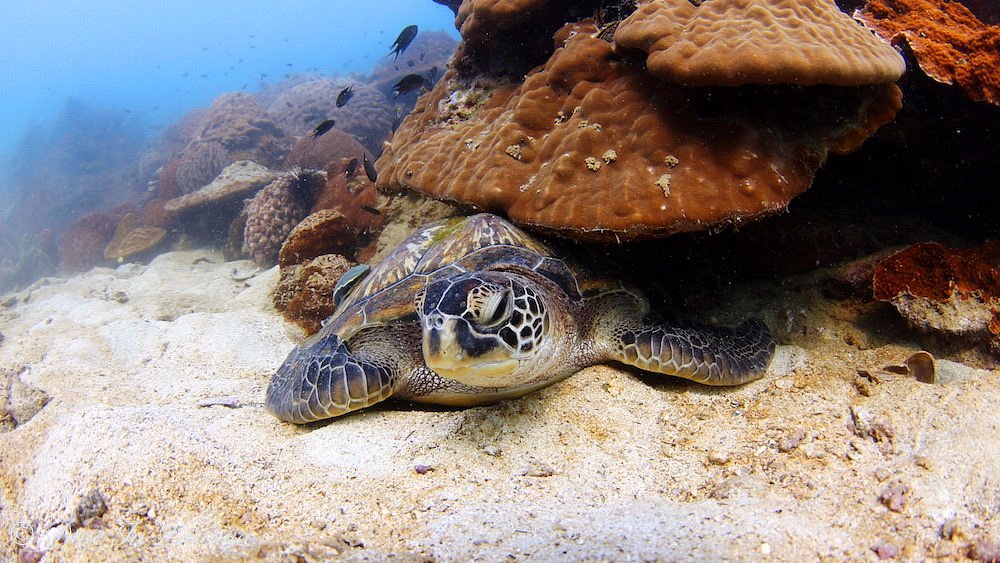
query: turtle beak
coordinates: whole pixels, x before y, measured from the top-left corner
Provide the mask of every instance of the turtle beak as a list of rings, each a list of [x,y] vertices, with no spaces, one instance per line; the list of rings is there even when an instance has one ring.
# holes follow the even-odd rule
[[[469,333],[468,323],[462,319],[446,318],[439,314],[431,314],[424,317],[423,346],[423,354],[426,365],[440,376],[469,385],[483,387],[494,387],[506,385],[506,377],[518,367],[518,361],[493,350],[483,350],[481,342],[464,342],[476,338]]]

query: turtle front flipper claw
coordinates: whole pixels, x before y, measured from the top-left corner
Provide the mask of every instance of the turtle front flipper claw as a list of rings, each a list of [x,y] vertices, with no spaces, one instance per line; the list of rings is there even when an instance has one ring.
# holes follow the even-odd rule
[[[680,377],[704,384],[718,386],[739,385],[762,377],[771,361],[776,345],[763,321],[752,319],[735,328],[727,328],[702,325],[680,326],[660,325],[639,327],[622,331],[618,336],[613,347],[613,359],[647,371]]]

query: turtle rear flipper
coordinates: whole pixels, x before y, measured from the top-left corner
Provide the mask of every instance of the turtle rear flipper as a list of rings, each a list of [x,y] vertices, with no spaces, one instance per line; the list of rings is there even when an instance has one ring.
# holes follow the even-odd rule
[[[350,351],[335,333],[325,331],[316,335],[311,343],[294,349],[273,377],[268,387],[265,404],[268,411],[280,420],[300,424],[342,415],[380,402],[392,395],[400,378],[399,366],[365,359],[364,354]]]
[[[616,335],[612,348],[613,359],[644,370],[688,379],[702,384],[720,386],[739,385],[762,377],[771,361],[776,345],[763,321],[752,319],[735,328],[727,328],[702,325],[682,326],[661,325],[640,327],[625,330]]]

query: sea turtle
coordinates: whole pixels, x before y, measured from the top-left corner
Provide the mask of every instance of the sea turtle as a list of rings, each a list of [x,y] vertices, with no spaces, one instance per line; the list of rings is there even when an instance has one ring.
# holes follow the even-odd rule
[[[478,405],[516,397],[560,380],[589,365],[613,361],[710,385],[736,385],[762,377],[776,346],[763,322],[752,319],[735,328],[658,324],[649,320],[649,304],[640,292],[618,280],[591,274],[554,256],[547,247],[496,215],[480,214],[435,222],[422,227],[367,273],[354,269],[338,291],[342,301],[322,329],[291,351],[267,389],[266,408],[280,420],[302,423],[338,416],[392,398],[449,405]]]

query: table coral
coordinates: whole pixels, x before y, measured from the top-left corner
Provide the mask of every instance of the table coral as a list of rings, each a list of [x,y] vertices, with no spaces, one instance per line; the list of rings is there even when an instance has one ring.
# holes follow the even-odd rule
[[[898,79],[905,69],[902,56],[839,10],[833,0],[713,0],[709,2],[693,3],[686,0],[653,0],[638,9],[618,26],[614,39],[617,48],[640,50],[648,54],[646,61],[649,72],[671,83],[687,85],[802,84],[827,84],[851,86],[892,82]]]
[[[163,240],[166,234],[166,229],[156,226],[140,225],[133,213],[127,213],[118,223],[113,237],[106,247],[103,254],[105,259],[113,261],[123,261],[127,258],[137,256],[152,250]]]
[[[918,328],[978,338],[990,337],[996,350],[1000,351],[1000,242],[992,241],[977,249],[956,249],[932,242],[915,244],[884,259],[876,265],[872,282],[874,295],[878,300],[891,302],[909,323]]]
[[[856,148],[867,135],[893,118],[901,103],[899,90],[892,84],[845,88],[832,86],[689,89],[668,85],[615,53],[610,43],[594,36],[598,29],[590,22],[567,24],[555,35],[555,48],[548,60],[517,83],[500,73],[492,74],[456,55],[456,66],[423,98],[392,139],[378,164],[380,188],[412,188],[439,198],[505,214],[518,223],[575,238],[607,240],[644,238],[744,221],[784,209],[791,198],[805,190],[830,151],[845,152]],[[472,57],[468,43],[462,45],[467,57]]]
[[[895,43],[907,43],[921,70],[935,81],[957,85],[970,98],[1000,105],[1000,25],[988,25],[979,20],[971,10],[959,2],[940,0],[872,0],[856,15],[860,20]]]

